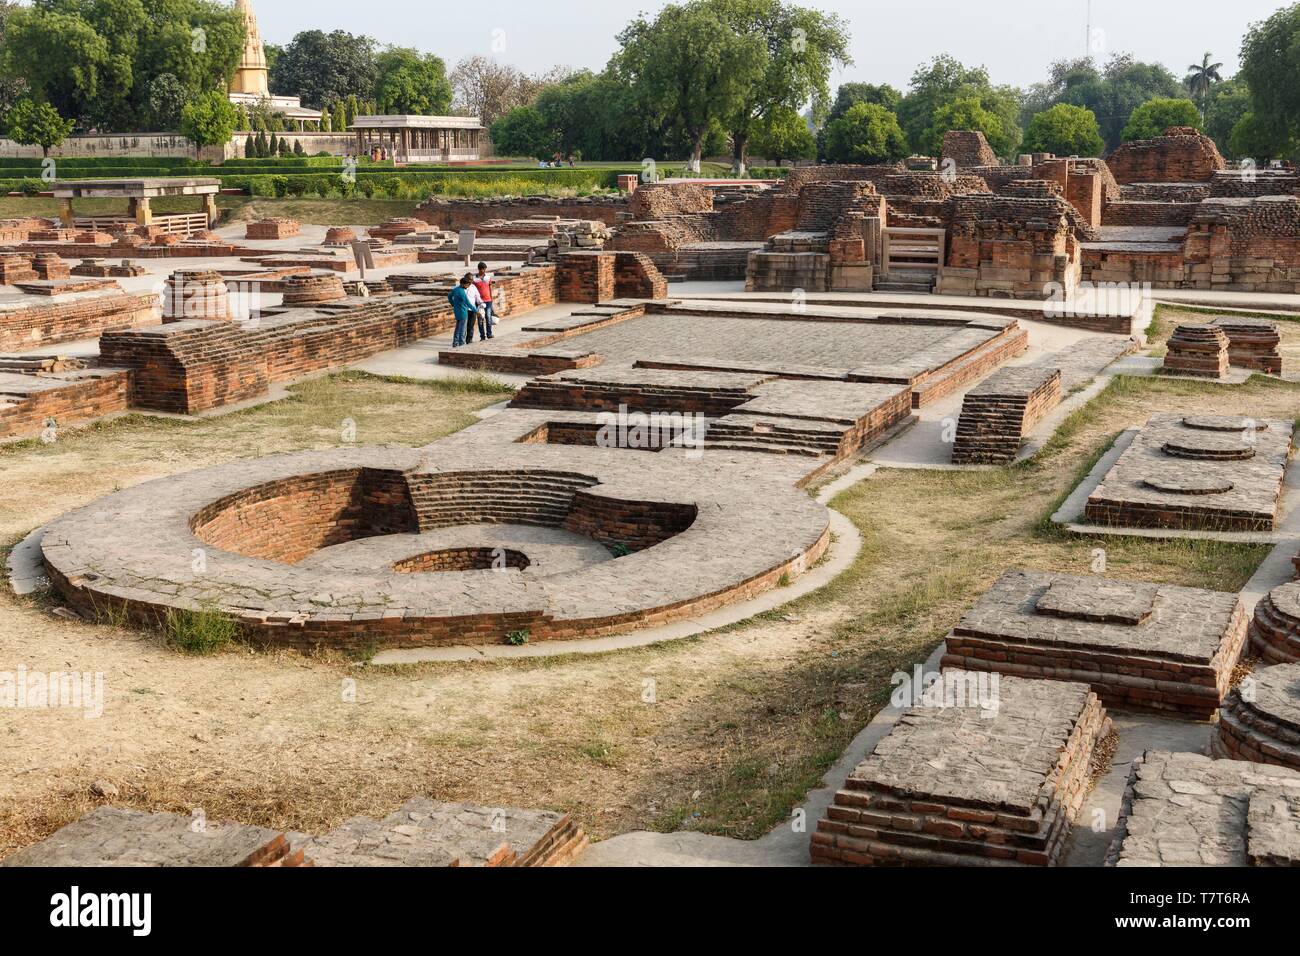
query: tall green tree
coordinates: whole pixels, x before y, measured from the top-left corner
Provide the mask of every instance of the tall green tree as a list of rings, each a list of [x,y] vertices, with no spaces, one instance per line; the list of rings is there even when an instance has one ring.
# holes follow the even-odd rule
[[[1266,152],[1275,157],[1292,155],[1300,150],[1300,2],[1279,10],[1266,20],[1250,27],[1242,43],[1239,77],[1248,85],[1251,96],[1251,115],[1248,130],[1244,128],[1240,142],[1251,146],[1250,155]]]
[[[887,111],[897,114],[902,98],[901,92],[888,84],[879,85],[862,82],[850,82],[839,85],[834,100],[816,135],[817,157],[823,161],[829,161],[826,154],[825,132],[828,125],[845,114],[856,103],[872,103],[884,107]]]
[[[993,85],[985,67],[969,68],[946,53],[915,69],[908,91],[899,106],[898,117],[912,147],[916,151],[936,155],[943,135],[940,131],[937,144],[934,131],[939,123],[937,113],[955,102],[975,100],[981,112],[980,119],[991,147],[1000,156],[1011,156],[1019,146],[1021,135],[1019,123],[1020,93],[1014,87]],[[996,117],[996,124],[987,120],[985,114]],[[970,113],[968,102],[959,109]]]
[[[17,9],[4,18],[3,42],[0,46],[0,71],[9,77],[23,77],[36,98],[51,103],[62,114],[85,126],[123,132],[148,127],[155,121],[160,77],[172,77],[186,100],[208,89],[224,88],[233,74],[243,47],[243,19],[227,5],[209,0],[40,0],[32,6]]]
[[[1086,108],[1063,103],[1059,103],[1033,116],[1025,133],[1023,148],[1030,152],[1049,152],[1061,156],[1081,156],[1092,157],[1100,154],[1104,146],[1095,114]]]
[[[920,152],[932,156],[940,156],[945,133],[954,130],[974,130],[982,132],[995,153],[1006,155],[999,147],[1005,148],[1010,139],[1005,133],[1002,118],[985,108],[977,96],[965,96],[943,104],[934,111],[930,125],[922,135],[919,145]],[[1018,146],[1019,135],[1015,138]]]
[[[548,126],[543,116],[534,106],[523,106],[514,109],[494,122],[490,128],[490,134],[495,150],[499,155],[532,157],[544,160],[549,159],[555,151],[554,132]]]
[[[620,50],[617,55],[619,68],[641,97],[638,107],[678,122],[690,146],[690,169],[698,172],[705,143],[712,128],[741,112],[754,84],[761,81],[767,62],[765,37],[758,34],[738,35],[722,17],[716,4],[694,1],[683,5],[669,4],[652,20],[641,14],[618,35]]]
[[[1206,133],[1214,140],[1223,154],[1230,159],[1240,159],[1231,146],[1232,131],[1251,109],[1251,97],[1249,88],[1239,78],[1235,77],[1212,86],[1204,112]]]
[[[816,143],[807,119],[793,108],[786,106],[778,106],[769,111],[758,123],[754,131],[751,146],[761,157],[776,161],[779,166],[786,160],[808,159],[816,155]]]
[[[840,117],[827,123],[825,130],[825,148],[827,161],[837,163],[881,164],[898,161],[909,153],[907,140],[896,115],[876,103],[856,103]]]
[[[19,144],[41,146],[43,155],[48,157],[50,149],[61,144],[72,131],[73,122],[63,118],[49,103],[36,103],[29,99],[19,101],[10,111],[8,118],[8,136]]]
[[[776,0],[701,0],[737,38],[760,37],[763,45],[757,54],[762,58],[752,82],[742,90],[732,110],[721,118],[732,142],[733,175],[745,176],[750,140],[764,118],[781,107],[796,110],[809,106],[815,119],[824,117],[830,105],[829,75],[835,64],[850,64],[848,28],[839,17]]]
[[[186,104],[181,111],[180,130],[196,146],[196,157],[200,155],[203,147],[228,142],[235,130],[236,119],[234,109],[224,92],[211,90],[196,97]]]
[[[378,77],[376,93],[380,111],[386,113],[436,115],[446,114],[450,110],[453,93],[443,60],[431,54],[422,54],[413,48],[389,47],[379,54],[375,61]]]
[[[1161,136],[1167,128],[1177,126],[1202,128],[1204,120],[1196,106],[1191,100],[1176,98],[1160,98],[1147,101],[1134,110],[1121,135],[1124,142]]]
[[[375,95],[378,76],[375,40],[338,30],[328,33],[318,30],[298,32],[282,50],[270,72],[270,86],[278,94],[298,95],[304,104],[316,108],[330,106],[349,95],[371,97]]]
[[[1187,75],[1184,80],[1184,84],[1199,109],[1204,112],[1208,102],[1211,89],[1215,84],[1222,82],[1220,71],[1223,65],[1221,62],[1212,62],[1212,56],[1207,50],[1199,64],[1189,64]]]
[[[1091,57],[1053,62],[1047,82],[1033,85],[1027,92],[1022,103],[1022,120],[1027,123],[1032,116],[1059,102],[1085,107],[1094,113],[1107,149],[1113,149],[1121,143],[1123,129],[1135,109],[1148,100],[1159,98],[1179,98],[1185,95],[1183,87],[1170,71],[1161,64],[1139,62],[1131,54],[1113,54],[1101,69]]]

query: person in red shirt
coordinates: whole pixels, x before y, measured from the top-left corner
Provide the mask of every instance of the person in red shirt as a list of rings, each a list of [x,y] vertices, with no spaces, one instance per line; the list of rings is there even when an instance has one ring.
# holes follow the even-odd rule
[[[480,339],[491,339],[493,335],[492,327],[495,320],[493,311],[492,290],[493,274],[487,271],[487,263],[480,261],[477,267],[477,274],[473,279],[473,283],[478,292],[483,304],[483,308],[478,317]]]

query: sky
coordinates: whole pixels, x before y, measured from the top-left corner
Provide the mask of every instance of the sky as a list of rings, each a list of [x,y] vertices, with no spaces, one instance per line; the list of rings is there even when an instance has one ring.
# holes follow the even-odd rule
[[[1089,0],[999,0],[995,4],[964,0],[797,0],[800,4],[840,15],[850,27],[854,65],[834,71],[831,88],[845,81],[887,82],[904,90],[915,66],[937,54],[949,53],[969,66],[985,64],[994,83],[1024,86],[1043,80],[1052,61],[1093,51],[1102,59],[1111,52],[1129,52],[1141,59],[1164,63],[1179,77],[1208,50],[1222,64],[1225,79],[1236,70],[1240,41],[1248,25],[1266,18],[1287,3],[1273,0],[1091,0],[1091,38],[1087,30]],[[463,4],[442,0],[252,0],[265,42],[286,44],[298,30],[315,29],[365,33],[384,43],[412,46],[441,56],[451,66],[463,57],[482,53],[533,74],[558,65],[599,70],[618,46],[614,36],[640,11],[653,13],[665,5],[664,0],[607,0],[601,4],[572,0],[473,0]]]

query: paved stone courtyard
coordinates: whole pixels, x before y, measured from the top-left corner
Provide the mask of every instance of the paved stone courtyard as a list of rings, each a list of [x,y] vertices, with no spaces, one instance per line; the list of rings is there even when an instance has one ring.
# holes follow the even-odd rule
[[[1103,525],[1222,531],[1269,531],[1275,527],[1284,473],[1291,450],[1293,422],[1277,420],[1260,420],[1231,416],[1195,416],[1159,415],[1153,416],[1090,495],[1084,512],[1084,520]]]

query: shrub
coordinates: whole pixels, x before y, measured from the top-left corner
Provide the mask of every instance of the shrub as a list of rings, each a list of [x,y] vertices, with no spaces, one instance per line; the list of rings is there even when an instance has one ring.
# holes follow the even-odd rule
[[[184,653],[197,654],[207,654],[226,646],[237,637],[239,626],[235,619],[217,609],[208,607],[199,610],[179,609],[169,609],[164,622],[164,632],[167,642]]]

